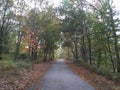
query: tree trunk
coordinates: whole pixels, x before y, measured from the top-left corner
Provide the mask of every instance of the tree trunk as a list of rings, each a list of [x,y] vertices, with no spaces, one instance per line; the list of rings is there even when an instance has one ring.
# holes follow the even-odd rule
[[[2,32],[2,28],[1,27],[0,36],[0,60],[2,60],[2,50],[3,46],[2,48],[3,43],[3,39],[1,38],[3,38],[2,34],[3,36]]]
[[[112,55],[110,44],[109,37],[108,35],[107,37],[108,49],[108,51],[110,55],[110,59],[112,64],[113,70],[115,73],[115,67]]]
[[[19,42],[16,42],[16,47],[14,60],[17,60],[19,57],[20,48],[21,40],[22,35],[20,31],[18,33],[18,40],[17,41]]]
[[[75,43],[74,41],[75,45],[75,62],[78,62],[78,47],[77,42],[78,44],[77,40],[77,36],[75,39]]]
[[[69,59],[70,57],[70,47],[68,47],[68,55],[67,53]]]
[[[84,39],[84,35],[82,38],[82,45],[81,49],[82,59],[83,59],[86,64],[87,62],[86,51],[86,47]]]
[[[111,26],[113,31],[114,45],[116,55],[117,63],[117,71],[120,72],[120,61],[119,52],[118,49],[119,51],[118,46],[118,42],[116,32],[115,25],[113,17],[113,12],[111,7],[110,6],[109,4],[110,11],[111,23],[112,23]]]
[[[101,63],[101,50],[99,48],[99,52],[98,59],[97,68],[99,68]]]
[[[88,42],[89,54],[89,62],[91,66],[92,64],[92,59],[91,46],[91,40],[89,32],[89,29],[88,31],[88,35],[87,36]]]

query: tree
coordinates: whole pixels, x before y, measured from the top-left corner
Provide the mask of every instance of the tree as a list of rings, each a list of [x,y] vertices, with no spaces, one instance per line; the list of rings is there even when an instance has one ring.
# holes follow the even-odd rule
[[[17,6],[15,8],[16,14],[15,12],[16,16],[16,19],[15,19],[18,24],[15,26],[17,26],[16,35],[16,43],[15,41],[16,45],[14,57],[14,61],[15,60],[19,59],[20,52],[20,48],[23,34],[22,30],[24,29],[25,22],[25,18],[26,18],[24,14],[24,13],[26,10],[26,4],[24,0],[18,0],[17,3],[18,4],[14,6]]]
[[[114,17],[117,15],[112,5],[112,0],[96,0],[94,5],[93,3],[93,5],[84,0],[63,0],[62,4],[59,8],[59,12],[62,18],[60,18],[61,20],[61,24],[63,29],[64,37],[63,42],[66,43],[66,41],[71,41],[71,43],[74,43],[74,52],[76,52],[76,59],[74,60],[78,60],[77,58],[80,56],[85,63],[88,63],[88,59],[90,64],[90,65],[94,65],[98,68],[112,68],[114,72],[115,72],[117,68],[119,73],[119,53],[118,42],[119,37],[118,37],[117,33],[119,30],[119,19]],[[81,49],[80,50],[80,51],[77,50]],[[117,66],[116,64],[117,62]]]
[[[2,59],[2,54],[7,53],[9,52],[8,45],[7,47],[9,40],[9,32],[11,28],[12,23],[13,23],[11,20],[13,14],[12,10],[13,2],[12,0],[2,0],[0,3],[0,13],[1,11],[0,16],[0,23],[1,21],[0,26],[0,59]]]

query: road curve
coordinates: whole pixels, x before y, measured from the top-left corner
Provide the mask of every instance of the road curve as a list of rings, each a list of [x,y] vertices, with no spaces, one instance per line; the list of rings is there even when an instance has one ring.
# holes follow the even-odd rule
[[[41,86],[40,90],[95,90],[94,87],[93,87],[86,82],[73,72],[72,72],[62,59],[58,59],[60,60],[56,60],[58,61],[54,63],[42,79],[41,82]]]

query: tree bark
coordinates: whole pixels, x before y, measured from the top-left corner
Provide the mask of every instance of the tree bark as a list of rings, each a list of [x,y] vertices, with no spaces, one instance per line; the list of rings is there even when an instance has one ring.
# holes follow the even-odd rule
[[[88,38],[88,42],[89,52],[89,60],[91,66],[92,64],[92,59],[91,46],[91,42],[90,35],[88,35],[87,38]]]
[[[99,68],[101,63],[101,50],[99,48],[99,52],[98,59],[97,68]]]
[[[75,43],[74,41],[75,47],[75,62],[78,62],[78,47],[77,42],[78,44],[77,39],[77,37],[75,37]]]

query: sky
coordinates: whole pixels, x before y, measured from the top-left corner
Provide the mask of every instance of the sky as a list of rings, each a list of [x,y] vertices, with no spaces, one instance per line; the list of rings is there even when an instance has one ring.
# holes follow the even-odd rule
[[[120,0],[113,0],[113,4],[116,8],[116,10],[120,11]]]
[[[115,9],[120,12],[120,0],[113,0],[113,4],[116,8]],[[55,7],[59,6],[61,1],[63,0],[48,0],[49,2],[53,2]],[[30,4],[30,6],[33,6],[33,2],[32,4],[29,0],[25,0],[26,2]],[[91,3],[92,3],[93,0],[86,0]]]
[[[114,8],[118,11],[120,11],[120,0],[113,0],[113,5],[117,8]],[[62,0],[48,0],[54,2],[55,6],[58,6]],[[92,0],[87,0],[88,2],[92,3]]]
[[[59,6],[59,5],[62,0],[48,0],[52,2],[53,2],[55,6]]]

